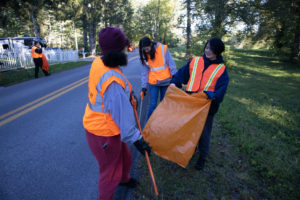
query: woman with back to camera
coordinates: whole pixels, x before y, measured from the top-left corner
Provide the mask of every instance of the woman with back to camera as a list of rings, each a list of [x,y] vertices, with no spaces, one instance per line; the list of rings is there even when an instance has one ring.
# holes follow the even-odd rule
[[[89,91],[88,95],[89,99],[85,111],[83,119],[83,124],[88,144],[99,165],[99,171],[98,200],[112,200],[115,190],[119,184],[125,186],[133,188],[137,183],[136,179],[130,178],[129,174],[132,162],[132,157],[129,149],[127,143],[133,143],[137,149],[144,155],[144,151],[151,152],[151,148],[143,139],[137,126],[132,106],[130,102],[131,94],[131,85],[122,72],[120,66],[127,66],[127,57],[124,52],[129,43],[127,38],[123,32],[118,27],[106,27],[99,32],[99,44],[103,54],[103,57],[97,57],[93,62],[90,70],[88,87]]]

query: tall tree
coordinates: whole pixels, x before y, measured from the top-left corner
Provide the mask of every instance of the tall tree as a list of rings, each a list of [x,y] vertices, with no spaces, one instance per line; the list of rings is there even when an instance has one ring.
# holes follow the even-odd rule
[[[172,1],[168,0],[160,0],[159,13],[159,20],[158,17],[157,6],[158,1],[156,0],[151,0],[142,8],[137,11],[136,20],[136,31],[138,32],[137,36],[140,37],[147,35],[151,38],[155,40],[160,40],[166,43],[170,42],[173,36],[172,33],[172,29],[174,25],[172,23],[173,18],[174,4]]]
[[[104,8],[104,6],[105,0],[100,1],[92,0],[84,0],[84,11],[86,14],[88,24],[89,38],[89,46],[90,54],[92,55],[96,55],[96,34],[97,26],[102,18],[103,17],[102,12]]]
[[[266,1],[262,0],[256,3],[256,8],[260,15],[259,16],[258,21],[259,27],[256,39],[264,39],[272,43],[272,46],[276,52],[281,53],[288,53],[291,60],[299,56],[299,45],[300,29],[299,25],[300,17],[300,2],[297,0],[287,0],[283,1],[271,0]]]
[[[14,18],[15,20],[19,20],[26,23],[27,25],[32,27],[34,35],[37,37],[40,37],[40,27],[41,19],[43,19],[40,15],[41,11],[44,9],[57,9],[57,5],[60,4],[64,4],[68,1],[66,0],[59,1],[57,0],[25,0],[21,1],[17,0],[12,0],[8,1],[5,1],[1,10],[1,14],[4,13],[7,8],[14,11]]]
[[[186,0],[186,1],[187,21],[186,32],[187,36],[186,47],[186,57],[190,57],[191,53],[191,0]]]

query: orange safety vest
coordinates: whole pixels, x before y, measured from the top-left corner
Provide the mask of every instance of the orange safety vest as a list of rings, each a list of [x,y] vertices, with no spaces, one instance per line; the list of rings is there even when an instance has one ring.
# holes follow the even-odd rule
[[[39,47],[33,46],[32,49],[32,58],[42,58],[42,54],[36,53],[35,50]]]
[[[120,134],[120,130],[114,121],[104,104],[103,96],[106,90],[110,84],[114,81],[121,85],[128,96],[128,101],[129,99],[132,87],[131,85],[119,68],[110,68],[104,65],[104,64],[100,57],[98,57],[93,61],[90,71],[88,88],[89,86],[89,101],[86,107],[85,112],[83,119],[83,125],[86,130],[91,133],[95,135],[107,137],[118,135]]]
[[[219,78],[223,73],[225,69],[225,65],[223,63],[219,64],[211,64],[204,72],[204,61],[203,57],[195,57],[190,63],[189,68],[190,76],[186,89],[186,91],[191,92],[198,92],[200,93],[204,91],[214,91],[215,89],[216,84]]]
[[[166,79],[171,78],[171,75],[169,67],[166,63],[166,53],[168,46],[160,43],[156,48],[155,57],[153,61],[150,57],[150,55],[147,55],[147,61],[150,67],[148,78],[148,82],[151,84],[157,84],[157,81],[161,81]]]

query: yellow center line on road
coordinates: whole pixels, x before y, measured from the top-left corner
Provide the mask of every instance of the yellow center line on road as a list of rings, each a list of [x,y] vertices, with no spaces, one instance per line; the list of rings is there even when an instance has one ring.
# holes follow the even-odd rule
[[[128,58],[128,62],[129,62],[139,57],[140,56],[137,56],[133,57],[129,59]]]
[[[76,88],[88,82],[88,80],[87,78],[83,78],[87,80],[80,79],[81,82],[77,81],[75,83],[77,82],[77,84],[73,86],[71,88],[65,89],[68,86],[62,88],[59,90],[66,89],[65,90],[41,102],[26,109],[21,112],[14,115],[0,122],[0,127],[7,123],[8,123],[13,120],[33,110],[56,98]]]
[[[88,77],[86,77],[79,80],[64,87],[50,93],[46,95],[31,102],[13,110],[0,116],[1,123],[0,121],[0,127],[25,114],[33,110],[58,97],[88,82]],[[129,62],[139,57],[140,56],[135,56],[127,60]],[[1,119],[7,118],[5,117],[8,117],[8,118],[4,120]],[[9,117],[8,116],[12,115],[13,116]]]
[[[49,94],[42,97],[33,101],[18,108],[2,115],[0,116],[0,120],[19,111],[40,101],[61,91],[66,89],[67,88],[72,86],[88,78],[89,77],[85,77],[85,78],[79,80],[64,87],[53,92],[49,93]]]

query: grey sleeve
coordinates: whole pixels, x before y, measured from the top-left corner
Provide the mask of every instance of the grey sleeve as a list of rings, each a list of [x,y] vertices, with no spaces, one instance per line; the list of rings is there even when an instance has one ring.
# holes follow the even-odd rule
[[[122,142],[129,143],[133,143],[142,137],[139,130],[138,130],[136,121],[134,115],[133,109],[128,97],[125,93],[124,89],[117,83],[116,82],[112,82],[108,87],[105,92],[103,96],[104,102],[104,104],[110,114],[111,114],[112,118],[116,124],[120,129],[121,138]]]
[[[149,67],[147,66],[142,65],[142,66],[141,78],[142,88],[147,88],[148,82],[149,71]]]
[[[173,77],[174,73],[175,75],[177,71],[176,64],[173,59],[169,51],[169,49],[167,49],[166,54],[166,62],[170,69],[170,72]]]

